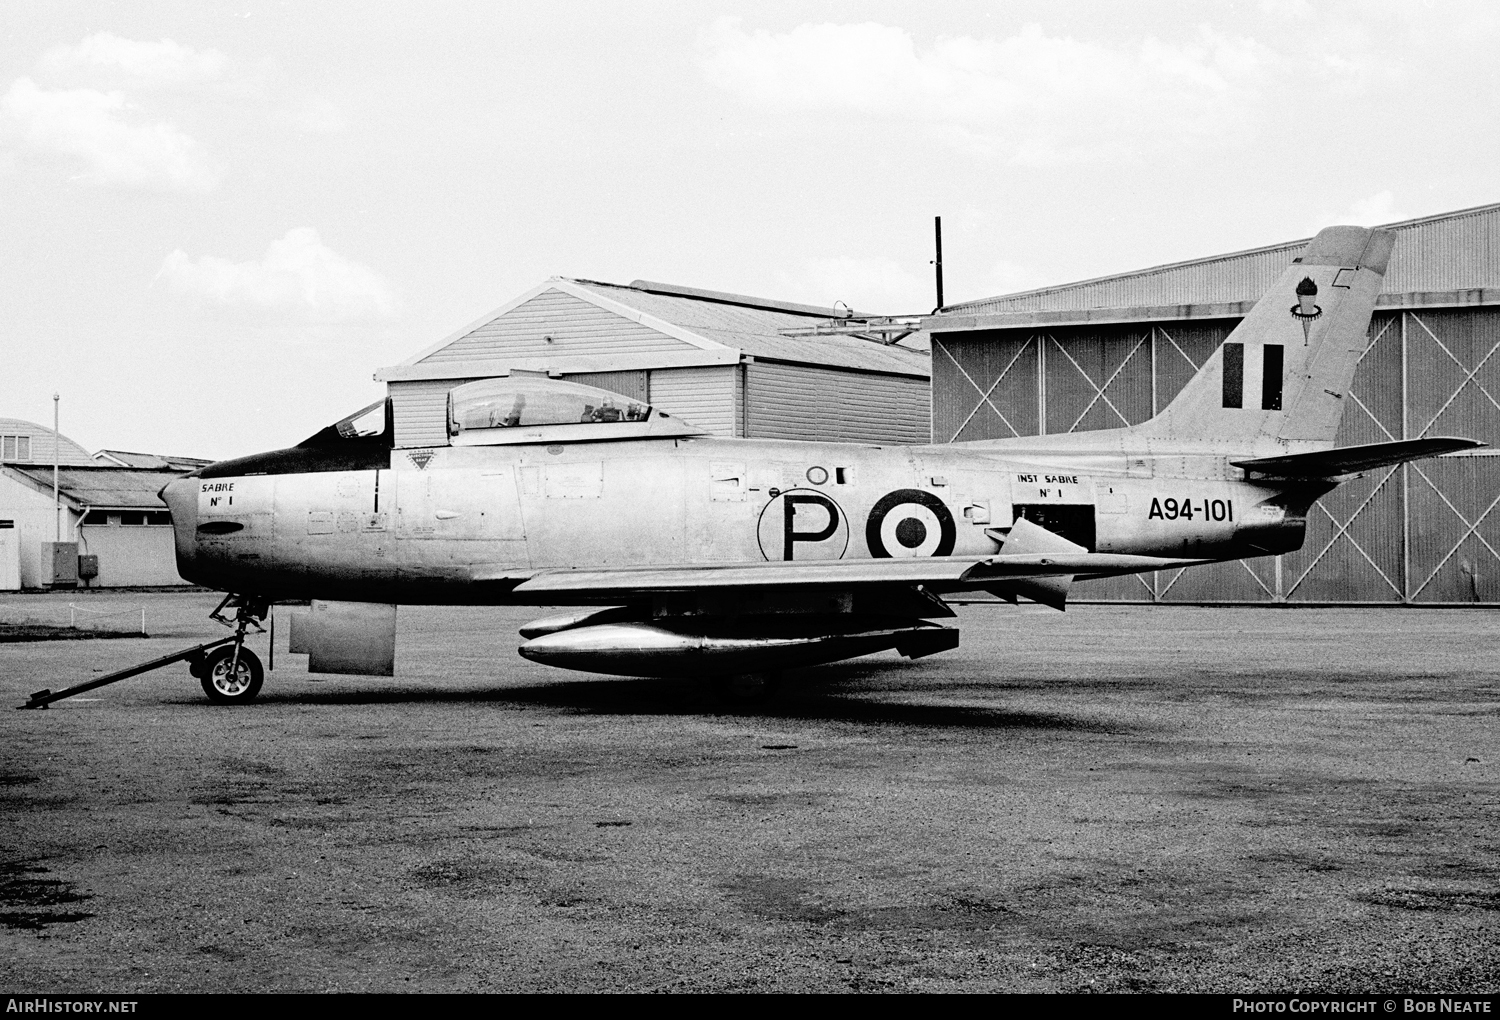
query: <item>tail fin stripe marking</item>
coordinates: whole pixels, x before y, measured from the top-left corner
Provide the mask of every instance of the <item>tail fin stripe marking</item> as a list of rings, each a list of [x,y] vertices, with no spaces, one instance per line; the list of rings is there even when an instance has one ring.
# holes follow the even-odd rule
[[[1222,407],[1227,408],[1239,408],[1243,407],[1244,344],[1237,343],[1223,343],[1223,372]]]
[[[1264,344],[1263,349],[1262,410],[1282,410],[1283,371],[1283,344]]]

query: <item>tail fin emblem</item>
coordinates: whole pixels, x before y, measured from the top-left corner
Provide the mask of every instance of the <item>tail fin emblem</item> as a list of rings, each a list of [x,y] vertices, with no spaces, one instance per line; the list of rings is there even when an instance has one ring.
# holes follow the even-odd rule
[[[1318,291],[1316,283],[1309,277],[1304,277],[1294,289],[1299,302],[1290,309],[1290,313],[1301,322],[1306,346],[1309,342],[1311,322],[1321,316],[1323,310],[1314,301]]]

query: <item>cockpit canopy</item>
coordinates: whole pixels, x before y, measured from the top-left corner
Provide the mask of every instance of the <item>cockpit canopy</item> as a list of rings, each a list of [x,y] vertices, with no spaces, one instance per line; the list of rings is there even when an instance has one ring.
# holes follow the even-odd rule
[[[299,444],[298,448],[324,447],[352,442],[374,448],[391,448],[394,440],[393,403],[387,398],[369,405],[322,429]]]
[[[558,441],[698,434],[695,429],[640,400],[589,385],[533,374],[517,373],[507,377],[476,381],[454,388],[448,395],[448,431],[452,445],[491,445],[543,441]]]

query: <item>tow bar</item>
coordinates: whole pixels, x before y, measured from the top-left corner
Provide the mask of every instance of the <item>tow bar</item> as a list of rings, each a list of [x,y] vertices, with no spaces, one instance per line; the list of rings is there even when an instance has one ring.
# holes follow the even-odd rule
[[[18,706],[18,709],[45,709],[50,703],[181,661],[204,655],[207,651],[239,640],[238,636],[230,636],[216,641],[192,647],[163,657],[54,692],[47,688],[33,693],[25,704]]]
[[[208,651],[232,644],[236,647],[230,663],[231,674],[238,665],[241,651],[250,656],[249,650],[243,648],[247,630],[253,627],[257,633],[265,631],[257,622],[268,614],[268,604],[263,601],[244,598],[232,594],[227,596],[210,615],[213,620],[235,630],[233,635],[211,642],[198,645],[55,692],[45,689],[33,693],[19,709],[46,709],[51,703],[184,660],[191,661],[195,675],[206,660]],[[233,619],[222,614],[226,606],[236,610]]]

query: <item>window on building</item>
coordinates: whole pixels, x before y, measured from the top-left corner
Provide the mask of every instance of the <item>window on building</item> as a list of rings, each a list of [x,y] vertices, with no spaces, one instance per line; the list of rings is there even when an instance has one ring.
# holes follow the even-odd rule
[[[171,526],[172,522],[170,511],[148,511],[146,514],[146,524],[153,526]]]
[[[96,526],[107,526],[109,523],[108,514],[103,511],[93,510],[86,513],[81,522],[83,525]]]
[[[120,522],[121,526],[142,526],[146,524],[146,512],[128,511],[120,513]]]
[[[0,438],[0,460],[11,461],[30,461],[32,456],[31,445],[31,435],[6,435]]]
[[[0,519],[0,529],[14,529],[14,520],[10,519]]]

